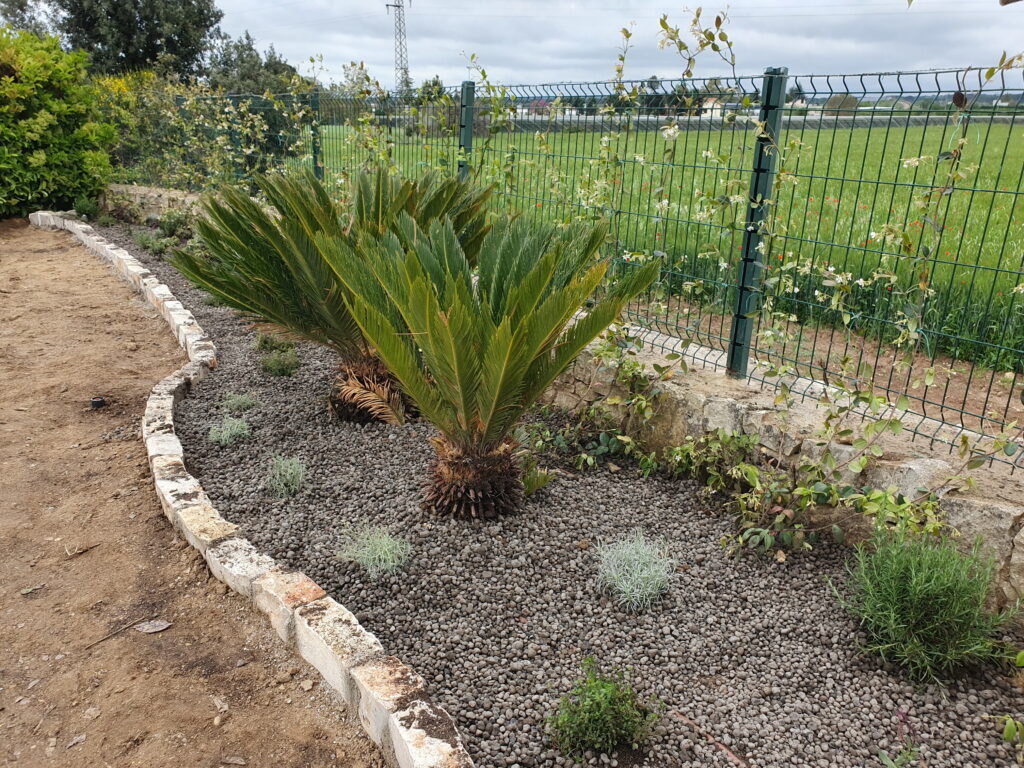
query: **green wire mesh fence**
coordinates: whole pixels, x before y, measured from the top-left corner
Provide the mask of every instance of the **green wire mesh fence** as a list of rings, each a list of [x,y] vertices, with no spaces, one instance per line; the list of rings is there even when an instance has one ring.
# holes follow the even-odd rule
[[[662,265],[662,279],[650,293],[627,309],[627,318],[665,346],[685,343],[698,364],[724,366],[770,388],[798,377],[823,382],[850,376],[866,377],[909,411],[903,421],[914,433],[953,444],[961,432],[995,436],[1024,415],[1024,72],[1010,69],[987,81],[975,70],[802,76],[771,70],[753,77],[517,85],[467,84],[425,97],[348,96],[325,90],[302,96],[300,120],[271,121],[281,98],[246,102],[264,110],[263,148],[251,136],[241,142],[250,156],[236,171],[309,165],[333,175],[384,162],[411,176],[429,168],[469,174],[494,185],[506,210],[562,222],[575,217],[605,217],[612,223],[610,249],[618,271],[654,258]]]

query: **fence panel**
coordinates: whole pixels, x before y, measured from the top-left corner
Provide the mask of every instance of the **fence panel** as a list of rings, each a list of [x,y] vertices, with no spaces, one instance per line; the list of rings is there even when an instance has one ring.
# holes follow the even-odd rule
[[[993,436],[1024,414],[1024,71],[1011,70],[986,83],[979,71],[944,71],[863,75],[789,76],[772,144],[780,165],[761,226],[752,173],[766,158],[757,127],[768,113],[761,102],[765,77],[627,81],[449,88],[426,97],[350,96],[324,89],[301,97],[193,99],[178,126],[162,126],[159,141],[170,145],[191,120],[203,120],[212,145],[235,142],[239,155],[230,166],[237,178],[264,169],[306,166],[344,176],[356,169],[385,163],[410,176],[430,168],[494,183],[500,207],[553,221],[603,217],[612,224],[608,249],[619,271],[652,259],[661,262],[662,280],[626,310],[627,320],[710,350],[705,361],[718,365],[725,350],[742,348],[750,325],[750,379],[777,387],[781,371],[824,381],[853,372],[868,376],[894,400],[907,397],[916,432],[949,442],[942,423]],[[180,151],[185,167],[202,166],[204,149],[194,136]],[[182,176],[155,160],[147,172],[151,183],[166,183]],[[256,128],[233,111],[261,115]]]

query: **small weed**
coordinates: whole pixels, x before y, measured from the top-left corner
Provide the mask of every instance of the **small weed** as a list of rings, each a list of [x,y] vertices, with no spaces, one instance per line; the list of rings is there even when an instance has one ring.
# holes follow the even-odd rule
[[[192,235],[192,216],[187,210],[181,209],[167,209],[160,217],[158,221],[157,227],[164,237],[178,240],[189,239]]]
[[[278,351],[282,352],[294,349],[296,343],[271,334],[258,333],[256,340],[256,350],[264,352],[271,352]]]
[[[549,727],[556,745],[565,755],[578,758],[589,750],[606,754],[623,745],[637,744],[645,737],[658,717],[657,713],[642,705],[635,691],[625,680],[621,672],[609,677],[601,675],[593,658],[587,657],[583,663],[584,676],[560,702],[557,712],[549,720]]]
[[[598,574],[599,583],[607,591],[616,596],[620,605],[629,611],[641,611],[650,607],[656,599],[668,589],[677,565],[663,541],[648,541],[641,530],[636,529],[630,537],[614,543],[601,545],[598,549],[600,560]]]
[[[630,441],[615,424],[615,420],[607,410],[599,406],[594,406],[576,414],[552,408],[544,408],[539,411],[537,420],[524,423],[515,432],[516,440],[534,456],[546,458],[581,469],[595,468],[610,460],[628,456]]]
[[[145,231],[139,231],[133,237],[133,242],[141,248],[148,251],[156,256],[161,256],[177,243],[173,238],[159,238],[154,236],[151,232]]]
[[[214,294],[205,294],[202,299],[202,303],[207,306],[215,307],[226,306],[225,302],[218,296]]]
[[[99,205],[96,199],[88,196],[81,196],[75,199],[74,205],[74,209],[77,214],[83,218],[90,221],[95,220],[99,213]]]
[[[96,225],[103,227],[112,227],[117,223],[117,219],[109,213],[104,213],[99,215],[96,221]]]
[[[546,487],[555,477],[554,473],[547,469],[539,467],[536,458],[527,455],[522,462],[522,479],[525,495],[530,496]]]
[[[850,573],[850,594],[843,604],[859,621],[867,635],[866,649],[901,667],[915,680],[937,683],[967,666],[1008,659],[1009,651],[997,636],[1012,616],[1012,612],[992,613],[985,607],[996,565],[993,559],[982,552],[979,541],[969,553],[963,554],[947,535],[933,538],[879,525],[869,545],[858,545]]]
[[[250,393],[228,393],[222,400],[223,407],[230,412],[235,414],[243,412],[259,406],[260,404],[256,397]]]
[[[260,363],[264,371],[275,376],[291,376],[301,365],[294,347],[286,350],[275,350],[262,357]]]
[[[297,495],[305,484],[306,466],[300,459],[276,456],[271,460],[271,467],[266,480],[267,487],[277,496],[283,498]]]
[[[391,574],[399,570],[408,560],[412,546],[405,540],[394,536],[382,527],[366,527],[356,531],[344,548],[337,553],[338,559],[356,562],[366,570],[371,579],[376,579],[385,574]]]
[[[999,718],[1003,725],[1002,734],[1003,741],[1014,748],[1018,765],[1024,765],[1024,723],[1016,719],[1010,715],[1004,715]]]
[[[220,424],[211,426],[208,435],[208,439],[215,444],[222,446],[228,446],[240,439],[251,437],[251,429],[249,424],[243,419],[236,418],[231,416],[225,416]]]

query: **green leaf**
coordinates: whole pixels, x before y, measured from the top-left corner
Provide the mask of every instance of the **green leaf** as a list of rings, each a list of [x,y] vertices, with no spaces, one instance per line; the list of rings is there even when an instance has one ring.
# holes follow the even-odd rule
[[[831,525],[831,532],[833,540],[836,544],[842,544],[845,538],[845,534],[842,528],[835,524]]]

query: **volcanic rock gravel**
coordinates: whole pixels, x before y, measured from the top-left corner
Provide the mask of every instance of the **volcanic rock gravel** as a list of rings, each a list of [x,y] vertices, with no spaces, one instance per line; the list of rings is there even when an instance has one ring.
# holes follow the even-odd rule
[[[637,479],[628,470],[563,476],[527,502],[521,513],[498,522],[466,523],[428,517],[418,507],[418,491],[432,453],[429,424],[355,426],[332,420],[325,401],[335,368],[330,352],[300,344],[301,369],[291,378],[273,378],[259,368],[253,333],[229,309],[204,305],[201,294],[161,260],[139,251],[119,227],[101,231],[144,261],[193,312],[217,345],[219,369],[178,406],[176,425],[190,466],[216,505],[258,548],[313,577],[379,637],[387,649],[425,676],[436,699],[454,715],[478,767],[572,765],[552,748],[544,727],[559,698],[578,677],[581,659],[592,654],[605,669],[622,668],[643,697],[660,701],[664,710],[651,739],[640,751],[589,757],[587,765],[670,767],[736,766],[880,766],[880,749],[896,756],[908,731],[922,751],[914,765],[941,768],[1014,765],[1012,750],[1001,741],[997,715],[1023,713],[1024,697],[1011,680],[993,671],[978,672],[943,688],[911,686],[898,672],[858,653],[858,632],[832,595],[827,576],[842,588],[845,550],[827,543],[783,563],[752,557],[728,557],[719,542],[730,526],[715,501],[705,499],[691,482]],[[626,535],[636,527],[666,538],[681,567],[671,589],[649,612],[639,615],[624,614],[596,587],[597,543]],[[399,574],[372,582],[356,565],[335,559],[346,529],[364,524],[384,525],[413,544],[409,565]],[[207,432],[224,415],[220,402],[228,392],[254,392],[262,405],[246,413],[253,436],[227,448],[208,443]],[[264,486],[273,455],[298,456],[308,467],[306,488],[295,498],[277,500]]]

